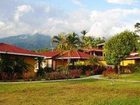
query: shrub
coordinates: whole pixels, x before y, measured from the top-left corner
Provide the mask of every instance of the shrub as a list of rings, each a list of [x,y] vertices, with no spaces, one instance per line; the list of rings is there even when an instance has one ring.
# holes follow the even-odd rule
[[[94,71],[94,75],[101,74],[102,74],[102,72],[106,70],[105,66],[95,66],[94,69],[93,73]]]
[[[118,73],[117,75],[114,69],[110,67],[108,68],[106,69],[108,70],[103,71],[102,75],[105,77],[109,78],[110,79],[118,79],[119,77]]]
[[[55,72],[48,73],[46,74],[46,78],[44,79],[49,80],[53,80],[62,79],[66,79],[67,77],[67,75],[63,73],[55,71]]]
[[[80,76],[82,72],[81,70],[70,70],[69,73],[69,77],[72,78],[80,78]]]
[[[37,79],[41,80],[41,79],[45,77],[45,72],[43,68],[40,68],[37,72]]]
[[[140,64],[136,64],[132,65],[133,64],[129,65],[128,66],[128,67],[131,71],[133,73],[140,73]]]
[[[50,67],[47,67],[47,65],[44,69],[45,73],[49,73],[53,71],[54,70]]]
[[[130,67],[128,66],[126,67],[121,67],[121,73],[125,74],[129,74],[133,72],[132,71]]]
[[[90,70],[86,70],[85,74],[87,75],[85,76],[90,76],[91,75],[91,71]]]

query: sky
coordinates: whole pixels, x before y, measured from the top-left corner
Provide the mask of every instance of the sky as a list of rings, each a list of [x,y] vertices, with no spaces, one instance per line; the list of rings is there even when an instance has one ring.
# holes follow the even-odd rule
[[[62,32],[68,33],[69,32],[74,32],[79,33],[83,30],[87,30],[87,35],[95,37],[108,37],[112,36],[117,33],[121,32],[125,30],[134,30],[134,25],[138,22],[140,22],[140,0],[0,0],[0,38],[5,37],[16,35],[25,34],[32,34],[39,33],[53,36],[58,34]]]

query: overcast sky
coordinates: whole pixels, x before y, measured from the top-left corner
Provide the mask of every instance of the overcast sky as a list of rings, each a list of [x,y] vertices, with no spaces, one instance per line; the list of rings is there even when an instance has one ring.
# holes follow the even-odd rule
[[[106,37],[111,36],[116,33],[128,29],[132,30],[133,29],[136,22],[140,22],[140,0],[0,0],[0,37],[4,37],[21,34],[25,34],[27,33],[31,34],[38,33],[42,33],[48,35],[52,35],[50,36],[56,35],[61,32],[80,32],[83,30],[87,30],[89,35],[97,37],[99,36],[102,37]]]

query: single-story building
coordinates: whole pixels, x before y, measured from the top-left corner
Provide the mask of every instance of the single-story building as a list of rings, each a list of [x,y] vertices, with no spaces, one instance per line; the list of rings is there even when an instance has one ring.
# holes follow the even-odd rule
[[[37,71],[38,67],[36,58],[40,57],[44,57],[43,56],[29,50],[18,47],[14,45],[4,43],[0,43],[0,59],[2,55],[8,55],[9,57],[9,61],[11,57],[13,58],[18,57],[19,58],[23,58],[25,62],[29,64],[30,65],[32,65],[28,68],[27,72],[28,70],[28,76],[30,77],[34,77]]]

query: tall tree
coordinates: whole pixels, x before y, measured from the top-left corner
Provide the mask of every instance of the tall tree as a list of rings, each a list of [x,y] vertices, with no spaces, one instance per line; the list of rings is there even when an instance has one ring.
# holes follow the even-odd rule
[[[74,32],[70,33],[68,33],[66,37],[67,47],[66,45],[67,49],[67,50],[76,49],[80,46],[80,40],[78,34],[77,34]]]
[[[86,30],[82,30],[81,33],[84,37],[87,33],[87,31]]]
[[[59,36],[54,36],[52,39],[52,41],[55,45],[56,43],[56,49],[59,50],[66,50],[66,37],[65,33],[61,33],[59,34],[57,35]]]
[[[139,32],[140,32],[140,23],[136,23],[135,26],[136,30],[134,31]]]
[[[82,47],[85,48],[92,48],[94,44],[94,38],[90,36],[84,36],[82,39]]]
[[[119,70],[120,64],[120,62],[127,57],[130,53],[131,52],[136,48],[136,42],[137,44],[136,38],[136,34],[133,32],[127,31],[123,31],[125,32],[122,32],[118,34],[117,34],[107,41],[105,44],[104,50],[105,54],[105,59],[108,64],[112,64],[116,66],[118,66],[118,72],[120,75],[120,68]]]

